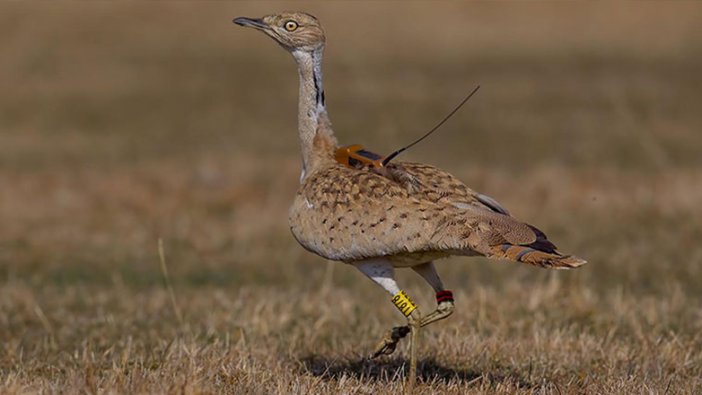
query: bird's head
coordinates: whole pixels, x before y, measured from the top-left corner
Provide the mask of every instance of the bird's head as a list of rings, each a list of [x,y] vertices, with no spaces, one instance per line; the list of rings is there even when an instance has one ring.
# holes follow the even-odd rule
[[[233,22],[241,26],[254,28],[263,32],[272,38],[284,48],[291,52],[297,51],[312,52],[324,46],[325,38],[324,32],[318,20],[312,15],[302,12],[282,12],[284,13],[268,15],[258,19],[254,18],[239,17],[234,19]]]

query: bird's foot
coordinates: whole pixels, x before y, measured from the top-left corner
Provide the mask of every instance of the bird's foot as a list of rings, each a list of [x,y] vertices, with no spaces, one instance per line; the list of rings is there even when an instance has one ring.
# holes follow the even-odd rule
[[[386,332],[385,336],[383,338],[378,344],[375,348],[373,353],[371,354],[371,358],[376,358],[382,355],[388,355],[392,354],[395,350],[397,345],[401,339],[405,337],[409,334],[410,330],[410,326],[404,325],[406,326],[397,326]]]
[[[420,322],[420,326],[423,327],[427,325],[437,321],[442,320],[448,317],[453,313],[454,309],[454,300],[447,300],[439,303],[435,311],[422,318]]]

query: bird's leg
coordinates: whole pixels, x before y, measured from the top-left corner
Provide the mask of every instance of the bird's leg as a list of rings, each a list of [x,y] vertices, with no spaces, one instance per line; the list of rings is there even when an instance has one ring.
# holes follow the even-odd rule
[[[411,268],[428,282],[436,292],[437,308],[432,312],[421,319],[420,326],[425,326],[429,324],[446,318],[452,314],[454,310],[454,301],[452,292],[448,290],[445,290],[432,261]]]
[[[408,326],[403,326],[395,327],[386,333],[386,334],[376,347],[371,357],[374,358],[378,356],[391,354],[395,349],[399,340],[410,334],[410,363],[409,382],[412,386],[416,379],[417,354],[416,350],[422,318],[416,304],[409,298],[405,292],[400,290],[394,278],[394,269],[390,261],[377,259],[358,262],[354,264],[357,268],[372,280],[383,287],[386,291],[392,295],[392,302],[408,320]]]
[[[407,393],[410,393],[416,381],[417,367],[417,351],[419,339],[419,335],[422,319],[418,309],[415,309],[409,317],[408,315],[408,322],[410,330],[410,369],[407,383],[408,383]]]
[[[393,303],[397,306],[396,300],[399,301],[400,289],[394,278],[394,268],[388,261],[379,259],[377,260],[368,260],[354,263],[354,266],[393,296]],[[404,326],[398,326],[393,328],[386,333],[383,338],[378,344],[371,355],[372,358],[393,353],[399,341],[410,333],[410,327],[406,325]],[[408,309],[407,314],[403,313],[406,317],[413,311]],[[408,306],[405,302],[405,308],[410,308],[413,306]]]

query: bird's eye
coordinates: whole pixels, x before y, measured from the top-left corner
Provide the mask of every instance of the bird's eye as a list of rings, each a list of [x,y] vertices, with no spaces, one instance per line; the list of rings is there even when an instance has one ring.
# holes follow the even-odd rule
[[[284,25],[285,29],[289,32],[291,32],[297,29],[298,28],[298,24],[294,21],[290,20],[284,23],[286,24]]]

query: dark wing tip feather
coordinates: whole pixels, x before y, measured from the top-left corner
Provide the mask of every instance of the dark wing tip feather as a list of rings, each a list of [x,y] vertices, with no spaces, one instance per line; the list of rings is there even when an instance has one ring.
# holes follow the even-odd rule
[[[535,227],[531,225],[527,224],[528,227],[534,232],[536,236],[536,240],[532,243],[528,244],[528,247],[541,251],[549,253],[557,253],[557,248],[555,244],[548,240],[546,235],[542,231]]]

